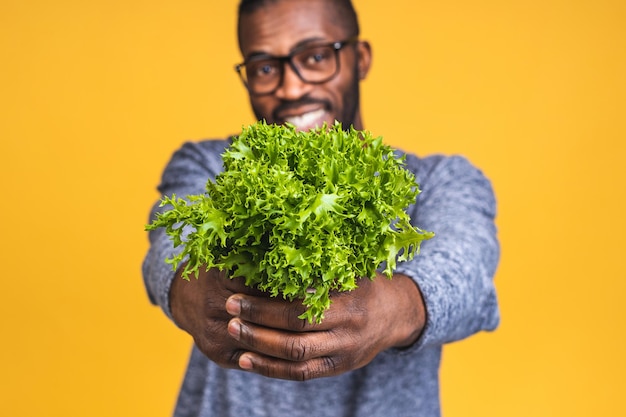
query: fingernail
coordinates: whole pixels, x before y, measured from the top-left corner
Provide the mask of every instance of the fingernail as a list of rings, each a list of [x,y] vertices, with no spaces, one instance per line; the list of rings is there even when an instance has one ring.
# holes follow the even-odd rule
[[[239,361],[239,367],[245,370],[250,370],[254,367],[253,366],[252,360],[250,356],[246,354],[244,354],[240,356]]]
[[[227,327],[229,335],[238,341],[240,340],[241,326],[240,322],[236,319],[232,319],[228,324],[228,327]]]
[[[240,315],[241,311],[241,300],[238,298],[240,297],[232,296],[227,299],[226,304],[226,311],[230,314],[234,316]]]

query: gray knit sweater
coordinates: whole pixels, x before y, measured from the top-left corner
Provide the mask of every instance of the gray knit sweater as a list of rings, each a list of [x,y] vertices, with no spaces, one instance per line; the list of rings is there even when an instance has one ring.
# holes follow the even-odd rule
[[[408,211],[415,225],[436,232],[436,237],[423,243],[421,253],[409,262],[399,263],[396,271],[414,279],[423,293],[427,312],[426,326],[420,339],[412,347],[402,350],[391,349],[381,353],[366,367],[337,376],[301,382],[272,379],[242,371],[221,369],[193,347],[174,415],[178,417],[194,416],[239,417],[263,416],[272,417],[381,417],[435,417],[440,415],[439,384],[439,369],[442,344],[462,339],[482,330],[494,330],[499,322],[499,313],[493,279],[499,257],[499,248],[494,221],[496,204],[490,183],[481,172],[461,157],[430,156],[422,159],[407,153],[406,165],[416,176],[422,192]],[[207,179],[215,177],[222,169],[221,155],[229,141],[215,140],[184,144],[173,156],[165,170],[158,191],[164,195],[176,194],[180,196],[203,193]],[[167,316],[171,317],[168,301],[168,293],[173,276],[172,268],[163,261],[175,252],[163,229],[150,233],[150,247],[143,264],[144,281],[151,301],[161,307]]]

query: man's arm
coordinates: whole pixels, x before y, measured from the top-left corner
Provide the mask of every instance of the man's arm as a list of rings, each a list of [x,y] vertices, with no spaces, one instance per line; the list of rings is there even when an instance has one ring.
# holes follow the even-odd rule
[[[165,169],[158,190],[164,196],[175,194],[180,197],[205,193],[206,180],[213,179],[222,170],[222,164],[221,155],[228,143],[224,141],[207,141],[200,143],[186,143],[177,151],[173,155]],[[143,263],[142,269],[144,282],[150,301],[154,304],[159,305],[167,316],[172,319],[170,304],[170,288],[174,279],[174,272],[171,265],[165,263],[165,259],[170,258],[182,251],[182,247],[174,248],[170,239],[162,228],[149,232],[150,246]],[[160,202],[156,202],[150,214],[150,219],[154,218],[157,212],[166,210],[167,207],[159,208]]]
[[[164,260],[172,257],[181,251],[183,247],[175,248],[162,227],[149,232],[150,247],[143,263],[143,272],[144,282],[151,302],[160,306],[166,315],[179,327],[187,332],[192,336],[197,347],[211,360],[223,367],[238,368],[239,356],[245,351],[244,346],[229,335],[227,328],[231,316],[226,311],[226,300],[234,294],[260,296],[260,292],[246,287],[241,279],[231,279],[215,268],[208,271],[201,270],[198,275],[185,280],[181,277],[182,264],[176,273]],[[172,157],[165,169],[158,190],[162,195],[183,197],[203,193],[208,179],[214,179],[222,168],[221,155],[227,145],[227,141],[210,141],[198,143],[186,143]],[[150,219],[154,218],[157,212],[168,209],[156,202],[151,212]]]
[[[495,223],[496,201],[490,181],[481,172],[462,157],[429,157],[418,171],[418,180],[423,191],[418,197],[418,204],[413,207],[409,215],[417,226],[436,232],[436,236],[423,245],[421,253],[411,261],[399,264],[396,271],[413,278],[421,290],[427,311],[427,319],[423,333],[415,348],[427,345],[438,345],[462,339],[482,330],[494,330],[499,322],[499,312],[493,279],[498,264],[500,251]],[[409,156],[406,163],[409,167],[417,165],[416,158]]]

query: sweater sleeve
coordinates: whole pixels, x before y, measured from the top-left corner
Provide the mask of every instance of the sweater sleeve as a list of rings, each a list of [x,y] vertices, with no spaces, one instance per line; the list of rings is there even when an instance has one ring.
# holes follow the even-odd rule
[[[421,337],[411,350],[427,346],[440,345],[465,338],[479,331],[495,329],[499,322],[499,313],[493,279],[499,259],[499,246],[495,224],[496,206],[494,194],[489,180],[463,157],[432,156],[421,160],[408,154],[407,166],[415,172],[422,191],[415,204],[408,210],[414,225],[435,233],[435,237],[423,243],[420,254],[410,261],[399,264],[396,271],[412,278],[420,288],[425,302],[426,312],[426,324]]]
[[[157,189],[162,196],[170,196],[174,193],[179,197],[204,193],[207,180],[215,178],[222,168],[221,156],[227,145],[227,141],[205,141],[196,143],[189,142],[184,144],[179,150],[174,153],[163,173],[161,182]],[[170,264],[165,264],[165,259],[170,258],[182,251],[182,247],[175,248],[162,227],[149,233],[149,249],[143,261],[142,270],[144,282],[150,301],[154,304],[160,306],[168,317],[172,318],[169,302],[169,290],[175,274]],[[154,205],[150,213],[150,221],[155,218],[157,212],[166,210],[167,207],[160,208],[160,199]]]

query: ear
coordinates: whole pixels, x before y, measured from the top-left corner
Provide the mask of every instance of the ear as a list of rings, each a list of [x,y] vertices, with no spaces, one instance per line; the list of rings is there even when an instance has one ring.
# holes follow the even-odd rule
[[[359,80],[364,80],[367,76],[369,72],[371,64],[372,58],[372,53],[370,44],[366,41],[360,41],[357,43],[358,65],[358,74]]]

